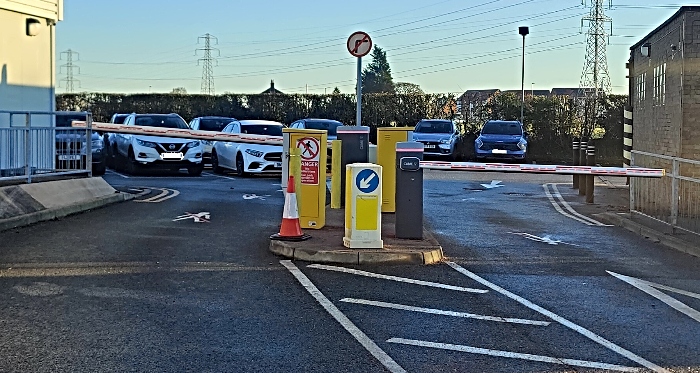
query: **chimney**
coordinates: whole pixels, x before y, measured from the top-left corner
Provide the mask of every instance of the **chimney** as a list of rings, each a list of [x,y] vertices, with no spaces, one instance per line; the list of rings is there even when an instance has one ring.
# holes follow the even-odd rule
[[[270,87],[271,92],[274,92],[275,88],[274,87],[274,80],[271,80]]]

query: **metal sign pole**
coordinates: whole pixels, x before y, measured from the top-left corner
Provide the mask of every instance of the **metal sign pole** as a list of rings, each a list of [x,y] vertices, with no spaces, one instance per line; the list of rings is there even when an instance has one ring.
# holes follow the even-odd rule
[[[357,98],[356,117],[356,126],[361,126],[361,114],[362,92],[362,78],[361,74],[362,64],[362,57],[357,57],[357,85],[356,94]]]

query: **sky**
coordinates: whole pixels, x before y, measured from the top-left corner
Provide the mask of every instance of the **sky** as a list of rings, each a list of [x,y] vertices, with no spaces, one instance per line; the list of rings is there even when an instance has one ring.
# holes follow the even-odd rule
[[[261,93],[274,80],[276,88],[285,93],[329,93],[337,86],[342,93],[354,93],[358,61],[346,49],[347,38],[355,31],[368,32],[374,44],[385,50],[394,81],[418,84],[427,93],[461,93],[470,89],[521,89],[523,39],[518,33],[518,26],[528,26],[531,32],[525,39],[525,89],[546,89],[579,86],[585,59],[587,23],[581,21],[589,12],[589,0],[534,0],[244,0],[121,0],[117,1],[64,0],[64,20],[57,25],[57,93],[66,93],[68,50],[72,51],[75,92],[148,93],[166,93],[183,86],[188,93],[201,93],[205,34],[214,36],[211,42],[215,93]],[[607,54],[612,93],[627,93],[626,64],[631,47],[687,3],[652,0],[612,0],[612,8],[606,7],[606,15],[613,19]],[[363,67],[372,60],[368,56],[362,59]]]

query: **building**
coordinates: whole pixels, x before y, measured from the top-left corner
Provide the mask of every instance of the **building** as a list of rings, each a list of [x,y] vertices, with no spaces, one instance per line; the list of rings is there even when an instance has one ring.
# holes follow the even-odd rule
[[[274,84],[274,80],[271,80],[269,88],[262,92],[260,93],[263,94],[282,94],[284,93],[275,88]]]
[[[494,96],[501,91],[498,89],[487,89],[485,90],[467,90],[457,98],[457,106],[463,118],[470,118],[474,109],[489,102]]]
[[[630,48],[630,58],[628,63],[630,100],[633,121],[632,142],[634,150],[695,160],[700,160],[700,88],[700,19],[700,6],[683,6],[670,18]]]

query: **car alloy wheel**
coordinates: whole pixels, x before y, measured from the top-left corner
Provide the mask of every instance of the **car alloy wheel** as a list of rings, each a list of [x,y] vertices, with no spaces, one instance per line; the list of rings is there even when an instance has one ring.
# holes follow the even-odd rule
[[[211,159],[212,169],[214,173],[219,174],[223,173],[223,169],[220,167],[218,157],[216,151],[212,151]]]
[[[244,171],[245,167],[244,163],[243,156],[239,153],[236,158],[236,174],[239,176],[246,176],[246,172]]]

